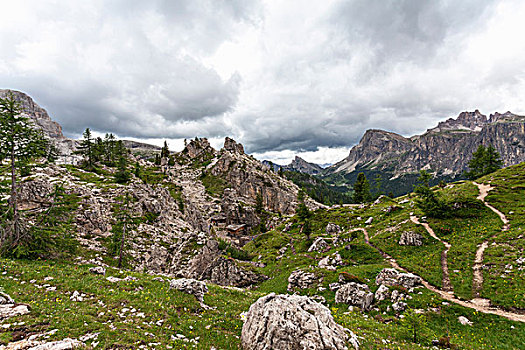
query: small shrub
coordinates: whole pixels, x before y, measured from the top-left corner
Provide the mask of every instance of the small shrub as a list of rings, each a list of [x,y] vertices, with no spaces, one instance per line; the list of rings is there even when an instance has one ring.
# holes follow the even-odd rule
[[[347,282],[354,282],[362,284],[366,284],[364,280],[358,276],[345,272],[341,272],[339,275],[339,277],[343,279]]]

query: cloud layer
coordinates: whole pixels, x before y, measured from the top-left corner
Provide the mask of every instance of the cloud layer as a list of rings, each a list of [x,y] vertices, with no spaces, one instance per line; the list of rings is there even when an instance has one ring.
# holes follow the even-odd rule
[[[230,135],[242,142],[249,152],[283,162],[300,153],[308,160],[324,163],[338,161],[368,128],[381,128],[409,135],[422,132],[440,120],[476,108],[486,113],[510,110],[519,113],[525,112],[521,97],[525,92],[525,43],[520,36],[525,30],[525,5],[520,1],[421,1],[417,0],[291,1],[138,1],[95,1],[83,2],[34,0],[6,2],[0,15],[0,77],[3,87],[24,90],[45,107],[70,136],[78,135],[86,128],[141,139],[172,139],[178,146],[181,139],[203,136],[215,139]]]

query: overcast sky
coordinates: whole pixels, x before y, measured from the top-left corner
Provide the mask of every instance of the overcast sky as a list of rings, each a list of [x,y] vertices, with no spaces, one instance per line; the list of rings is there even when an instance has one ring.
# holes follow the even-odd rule
[[[225,135],[244,143],[247,153],[286,164],[297,154],[310,161],[327,164],[341,160],[368,128],[379,128],[407,135],[421,133],[444,119],[457,116],[461,111],[479,109],[482,113],[505,112],[525,113],[525,1],[483,1],[359,0],[353,1],[311,0],[287,1],[209,0],[113,0],[101,1],[33,0],[0,0],[0,87],[21,90],[29,94],[59,122],[68,136],[76,137],[87,127],[102,133],[112,132],[123,138],[143,139],[158,143],[169,138],[172,149],[180,151],[183,138],[208,137],[215,146],[220,146]]]

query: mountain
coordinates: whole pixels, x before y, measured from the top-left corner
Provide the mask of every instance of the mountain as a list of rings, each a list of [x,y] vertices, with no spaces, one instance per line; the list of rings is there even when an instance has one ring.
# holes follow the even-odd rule
[[[442,179],[449,181],[461,177],[462,173],[468,169],[468,163],[473,153],[480,144],[493,145],[500,154],[506,167],[525,161],[525,117],[508,112],[502,114],[496,113],[487,117],[477,110],[473,112],[463,112],[455,119],[451,118],[428,130],[424,134],[406,138],[397,134],[381,130],[367,130],[357,146],[353,147],[346,158],[323,171],[323,176],[326,180],[340,184],[353,182],[359,172],[364,172],[367,177],[382,176],[383,189],[392,190],[397,195],[410,191],[419,170],[424,169],[434,173],[436,182]]]
[[[271,168],[275,171],[282,169],[286,171],[293,171],[307,174],[312,175],[317,175],[321,173],[323,169],[320,165],[313,163],[308,162],[296,155],[294,159],[290,164],[282,166],[266,160],[263,161],[263,164]]]

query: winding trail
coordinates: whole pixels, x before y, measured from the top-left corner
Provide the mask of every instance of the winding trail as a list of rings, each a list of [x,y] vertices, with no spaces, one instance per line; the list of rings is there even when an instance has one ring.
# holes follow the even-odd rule
[[[492,314],[504,317],[510,320],[525,323],[525,314],[523,314],[507,311],[497,308],[491,307],[486,303],[476,299],[469,301],[461,300],[455,297],[453,293],[440,289],[432,285],[422,278],[421,278],[423,286],[429,290],[437,294],[442,298],[448,301],[465,307],[470,308],[482,313],[488,314]],[[393,267],[404,272],[411,273],[411,272],[403,268],[397,263],[395,259],[372,244],[369,240],[369,234],[365,228],[356,228],[351,231],[362,231],[365,239],[365,243],[379,252],[389,263]]]
[[[476,298],[480,301],[484,300],[480,298],[480,294],[483,284],[483,273],[482,269],[484,257],[484,252],[488,246],[488,241],[486,240],[477,249],[473,266],[473,282],[472,289],[474,298]],[[488,192],[495,188],[491,186],[474,182],[472,183],[477,186],[479,191],[478,199],[482,201],[484,205],[490,209],[499,216],[503,224],[502,231],[508,231],[510,226],[509,222],[505,215],[494,207],[486,202],[485,199],[488,194]]]
[[[440,242],[444,244],[445,248],[442,252],[441,255],[442,279],[442,286],[445,291],[453,293],[453,287],[450,280],[448,267],[447,256],[448,258],[448,253],[451,247],[451,244],[439,238],[428,224],[429,223],[424,223],[420,222],[416,216],[411,216],[410,219],[412,222],[418,225],[422,225],[430,235],[432,237]]]

